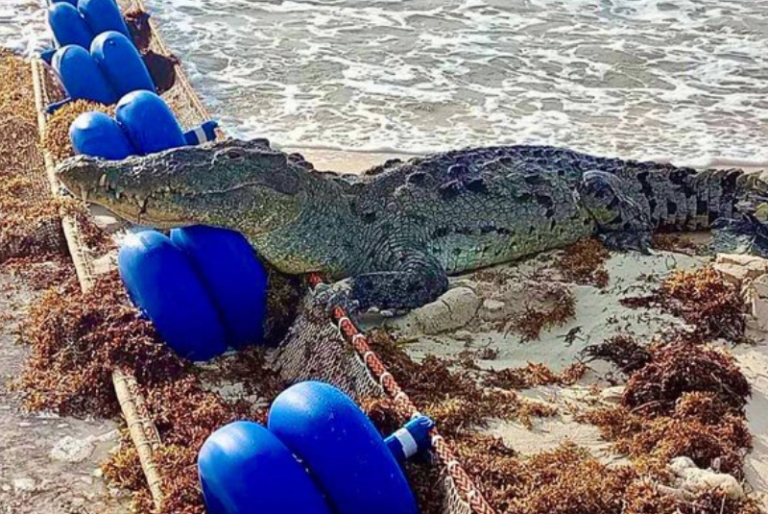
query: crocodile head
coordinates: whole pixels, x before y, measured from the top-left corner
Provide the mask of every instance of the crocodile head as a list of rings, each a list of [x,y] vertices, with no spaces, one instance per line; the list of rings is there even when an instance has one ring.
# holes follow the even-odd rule
[[[304,185],[305,170],[288,162],[284,154],[269,149],[262,142],[227,141],[210,144],[178,148],[141,157],[130,157],[121,161],[111,161],[83,156],[74,157],[63,162],[56,173],[67,190],[89,202],[103,206],[121,218],[137,224],[163,229],[200,224],[235,229],[249,236],[256,236],[287,225],[300,214],[307,189]]]

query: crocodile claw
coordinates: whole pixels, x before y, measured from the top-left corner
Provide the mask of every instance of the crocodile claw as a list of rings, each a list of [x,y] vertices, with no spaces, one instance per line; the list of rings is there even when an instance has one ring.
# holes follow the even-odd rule
[[[352,298],[352,290],[347,280],[343,280],[332,284],[322,284],[315,288],[314,294],[315,300],[327,314],[331,314],[334,308],[340,307],[349,315],[355,315],[359,310],[360,302]]]

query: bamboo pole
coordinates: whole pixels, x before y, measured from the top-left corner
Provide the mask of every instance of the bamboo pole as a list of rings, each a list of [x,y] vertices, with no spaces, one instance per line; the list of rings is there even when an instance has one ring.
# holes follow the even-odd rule
[[[132,375],[121,370],[115,370],[111,376],[121,410],[126,421],[132,441],[137,450],[141,466],[146,478],[155,507],[159,512],[163,502],[162,479],[154,458],[153,452],[161,443],[157,429],[149,418],[146,406],[135,379]],[[79,227],[72,217],[62,213],[62,228],[81,288],[84,293],[91,289],[95,283],[92,263],[82,239]],[[52,195],[59,196],[60,185],[55,173],[55,166],[52,156],[42,143],[46,128],[46,124],[42,71],[42,62],[38,59],[33,58],[31,64],[35,103],[38,116],[38,127],[43,157]]]
[[[154,452],[161,443],[156,428],[147,417],[143,397],[138,390],[138,386],[133,375],[126,373],[121,370],[115,370],[112,375],[112,379],[119,403],[127,424],[130,435],[138,454],[155,506],[159,510],[163,502],[162,480],[159,470],[154,460]],[[148,430],[155,436],[151,440],[148,436]]]

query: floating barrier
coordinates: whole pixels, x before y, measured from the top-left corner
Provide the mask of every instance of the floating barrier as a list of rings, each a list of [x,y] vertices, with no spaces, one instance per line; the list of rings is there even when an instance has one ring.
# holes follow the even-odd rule
[[[250,514],[269,513],[332,514],[321,493],[310,477],[283,443],[264,427],[254,422],[238,421],[221,428],[212,434],[202,446],[198,459],[198,471],[208,514]]]
[[[305,465],[338,514],[392,514],[414,514],[419,512],[415,499],[401,468],[376,429],[362,411],[350,398],[334,387],[321,382],[309,381],[294,385],[282,393],[273,401],[268,418],[268,427]]]
[[[124,35],[115,31],[107,31],[96,36],[90,46],[90,52],[102,73],[119,97],[135,91],[142,90],[155,92],[154,84],[144,63],[138,51],[131,41]]]
[[[174,115],[165,102],[157,95],[148,91],[136,91],[125,96],[119,101],[116,112],[116,119],[126,132],[131,142],[140,154],[149,154],[176,147],[184,146],[186,142],[185,136]]]
[[[66,92],[71,99],[84,99],[108,105],[115,103],[118,98],[116,94],[101,72],[98,66],[87,50],[80,46],[74,45],[66,45],[56,51],[52,59],[52,66],[59,76]]]
[[[48,23],[53,33],[57,46],[77,45],[87,49],[90,45],[94,35],[82,16],[80,12],[73,4],[66,2],[53,3],[48,9],[47,14]]]
[[[109,31],[115,31],[121,33],[127,38],[131,38],[128,28],[120,12],[120,10],[114,0],[80,0],[77,4],[78,9],[93,34],[99,34]]]
[[[387,396],[398,400],[397,404],[401,413],[411,415],[417,410],[367,344],[366,337],[360,334],[341,309],[337,307],[333,312],[333,319],[347,343],[354,347],[359,359],[361,369],[382,386]],[[433,451],[442,470],[449,479],[434,486],[445,489],[446,494],[460,502],[457,506],[481,514],[492,514],[493,511],[456,459],[447,444],[434,430],[432,434]],[[161,509],[163,494],[160,485],[161,481],[147,441],[145,432],[130,414],[126,405],[134,400],[129,399],[123,407],[133,440],[139,453],[156,508]],[[175,108],[187,120],[190,114],[198,122],[202,122],[208,114],[179,67],[179,79],[177,83],[181,89],[176,97],[182,100]],[[93,279],[85,253],[78,242],[76,226],[72,225],[68,239],[82,288],[86,289],[92,285]],[[45,81],[41,80],[43,69],[38,63],[33,63],[33,74],[35,85],[43,94],[35,94],[39,112],[44,110],[40,99],[49,97],[51,92]],[[152,26],[152,32],[147,40],[159,46],[161,54],[170,55],[169,51]],[[356,382],[353,388],[357,394],[367,393],[366,383]],[[312,375],[335,378],[333,373],[318,369]],[[353,362],[350,369],[345,369],[338,373],[353,374],[360,371]],[[293,369],[283,369],[287,376],[304,376]],[[315,286],[320,280],[317,275],[310,275],[310,282]],[[141,8],[143,4],[141,0],[132,0]],[[118,392],[120,379],[116,378],[115,382]],[[41,131],[46,123],[41,116]],[[457,508],[448,508],[453,512]]]
[[[177,354],[194,361],[204,361],[221,354],[226,350],[225,334],[216,310],[199,280],[191,264],[184,253],[173,244],[169,238],[159,232],[149,230],[127,236],[118,253],[118,267],[121,278],[134,304],[150,319],[160,335]]]
[[[87,155],[112,160],[120,160],[137,153],[119,124],[107,114],[99,112],[88,112],[77,117],[70,127],[69,134],[74,149],[77,154]]]
[[[249,242],[239,233],[234,231],[204,226],[195,226],[172,230],[170,236],[173,243],[184,252],[192,263],[200,280],[220,313],[228,338],[229,346],[239,349],[249,345],[262,343],[264,336],[263,327],[265,322],[268,279],[265,268],[258,260]]]

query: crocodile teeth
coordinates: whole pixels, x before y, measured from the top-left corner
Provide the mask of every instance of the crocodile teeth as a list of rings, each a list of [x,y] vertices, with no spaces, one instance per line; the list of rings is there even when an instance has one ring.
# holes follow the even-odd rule
[[[83,188],[81,190],[81,197],[84,202],[87,202],[88,196],[89,196],[88,191],[87,189]]]
[[[107,175],[106,174],[102,174],[99,180],[99,186],[103,188],[104,187],[105,187],[107,179]]]

